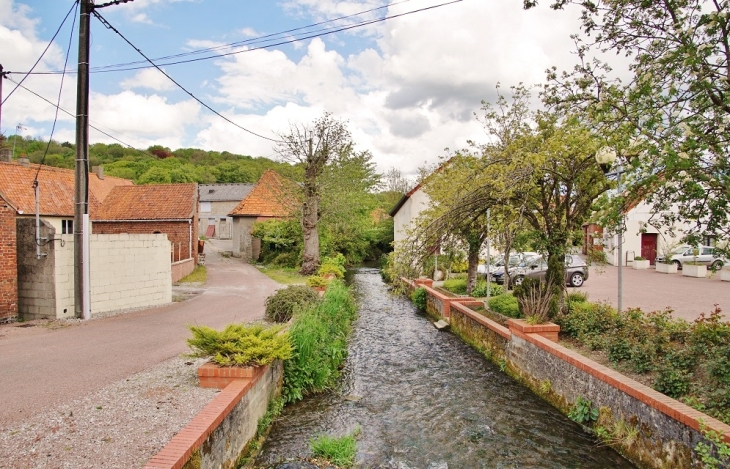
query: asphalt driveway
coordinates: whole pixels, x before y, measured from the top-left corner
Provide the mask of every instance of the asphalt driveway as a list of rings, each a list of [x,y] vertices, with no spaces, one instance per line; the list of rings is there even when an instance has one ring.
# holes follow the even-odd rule
[[[0,426],[8,425],[80,396],[88,394],[187,351],[186,340],[190,335],[186,324],[199,324],[219,328],[229,323],[254,320],[263,317],[265,299],[280,285],[259,272],[256,268],[237,259],[221,257],[214,252],[214,245],[206,244],[208,281],[202,293],[187,301],[102,319],[96,319],[60,328],[38,327],[13,329],[23,325],[18,323],[0,327],[0,401]],[[225,244],[217,243],[220,249],[226,249]]]
[[[730,319],[730,282],[721,282],[719,273],[709,278],[699,278],[683,277],[681,271],[676,274],[665,274],[656,272],[653,266],[648,270],[634,270],[630,267],[623,267],[623,308],[637,307],[646,312],[660,310],[669,307],[674,310],[674,315],[690,321],[694,320],[702,313],[708,313],[714,309],[714,305],[718,304],[724,311],[726,321]],[[590,301],[606,301],[617,307],[618,268],[608,265],[597,267],[591,266],[589,278],[582,287],[574,290],[588,292]]]

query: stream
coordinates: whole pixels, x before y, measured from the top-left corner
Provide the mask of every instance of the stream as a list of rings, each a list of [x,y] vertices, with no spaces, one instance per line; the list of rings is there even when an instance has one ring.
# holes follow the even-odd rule
[[[310,456],[309,439],[322,434],[341,436],[358,428],[356,467],[410,469],[505,468],[594,469],[635,467],[612,450],[601,446],[579,426],[504,373],[453,334],[439,331],[404,297],[390,294],[377,269],[361,268],[354,271],[352,278],[360,309],[349,347],[349,355],[339,388],[333,392],[308,398],[296,404],[287,406],[275,423],[255,463],[256,467],[279,468],[313,467],[300,461]]]

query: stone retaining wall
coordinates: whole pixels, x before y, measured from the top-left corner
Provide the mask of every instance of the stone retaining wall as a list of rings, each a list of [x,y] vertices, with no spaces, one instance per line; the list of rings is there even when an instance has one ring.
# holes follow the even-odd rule
[[[509,329],[470,309],[468,305],[451,302],[447,311],[440,314],[445,318],[450,317],[451,330],[510,374],[566,414],[579,397],[591,401],[592,405],[600,409],[599,425],[609,428],[618,423],[637,430],[636,439],[617,441],[612,446],[640,467],[665,469],[699,467],[695,446],[705,440],[700,431],[700,425],[725,435],[724,441],[730,443],[730,426],[658,392],[535,333],[525,333],[518,328]],[[433,304],[441,302],[442,295],[421,282],[402,279],[409,291],[419,287],[425,288]],[[429,308],[430,315],[438,312],[438,308]]]

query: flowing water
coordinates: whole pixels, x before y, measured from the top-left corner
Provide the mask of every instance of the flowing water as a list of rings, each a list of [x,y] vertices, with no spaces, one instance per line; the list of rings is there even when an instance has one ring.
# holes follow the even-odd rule
[[[334,392],[310,398],[286,408],[275,424],[256,462],[257,466],[288,468],[312,466],[283,462],[310,457],[309,439],[322,434],[340,436],[360,428],[356,467],[411,468],[579,468],[583,469],[626,468],[634,467],[612,450],[600,446],[576,424],[502,372],[450,332],[440,332],[403,297],[390,294],[377,269],[361,268],[354,273],[353,280],[361,310],[350,342],[350,354],[343,374],[342,387]]]

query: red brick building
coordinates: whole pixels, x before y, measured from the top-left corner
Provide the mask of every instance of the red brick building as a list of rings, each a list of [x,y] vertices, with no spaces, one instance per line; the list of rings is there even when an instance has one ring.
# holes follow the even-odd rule
[[[193,258],[196,265],[198,258],[197,251],[198,229],[198,190],[196,184],[160,184],[162,185],[122,186],[113,188],[97,211],[92,214],[92,233],[97,234],[147,234],[162,233],[167,235],[172,245],[172,261],[176,262],[185,259]]]
[[[10,203],[4,195],[0,191],[0,324],[6,322],[15,320],[18,314],[17,295],[17,264],[16,241],[16,231],[15,220],[17,212],[16,208]]]

